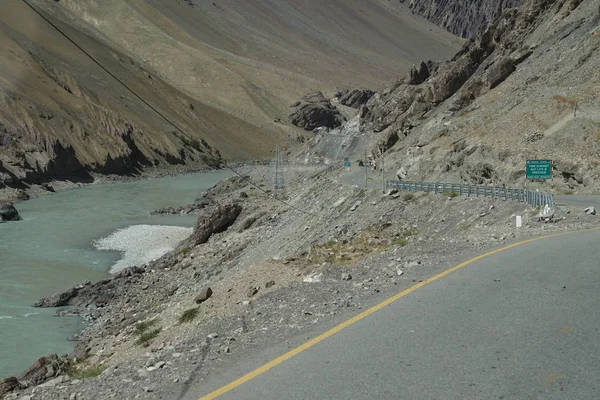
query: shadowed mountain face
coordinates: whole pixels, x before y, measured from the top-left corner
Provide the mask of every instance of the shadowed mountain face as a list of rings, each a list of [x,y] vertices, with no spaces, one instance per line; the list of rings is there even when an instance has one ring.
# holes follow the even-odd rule
[[[110,75],[21,0],[5,0],[0,6],[0,187],[43,182],[52,179],[89,179],[89,173],[134,173],[150,165],[192,164],[199,165],[215,163],[214,159],[248,159],[267,155],[274,142],[289,135],[291,128],[272,121],[287,114],[289,104],[313,89],[331,91],[344,87],[377,87],[405,72],[410,65],[422,59],[447,59],[461,46],[461,40],[411,13],[404,5],[379,0],[275,1],[86,0],[28,1],[32,6],[115,76]],[[124,83],[145,101],[139,99],[117,80]],[[156,112],[162,113],[176,128]]]
[[[519,7],[524,4],[524,0],[411,0],[406,1],[413,12],[422,16],[438,25],[459,36],[473,40],[475,40],[479,35],[483,34],[489,25],[497,20],[505,9]]]

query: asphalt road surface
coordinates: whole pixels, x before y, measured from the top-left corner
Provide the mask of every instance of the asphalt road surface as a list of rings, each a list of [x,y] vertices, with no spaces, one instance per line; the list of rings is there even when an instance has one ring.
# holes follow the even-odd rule
[[[296,400],[301,399],[600,399],[600,229],[547,238],[527,243],[490,255],[436,279],[253,378],[239,382],[219,399]],[[193,390],[198,398],[206,395],[264,364],[265,359],[258,356],[220,375],[212,376]]]
[[[588,207],[594,206],[599,213],[600,211],[600,195],[569,195],[565,196],[555,195],[554,199],[557,204],[565,204],[574,207],[578,209],[583,210]]]

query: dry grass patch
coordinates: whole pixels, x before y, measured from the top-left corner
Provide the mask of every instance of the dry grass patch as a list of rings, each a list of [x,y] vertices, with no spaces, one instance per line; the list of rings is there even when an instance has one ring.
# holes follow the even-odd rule
[[[414,229],[408,229],[401,232],[393,232],[389,225],[376,225],[368,228],[356,235],[351,240],[345,241],[331,241],[324,244],[312,247],[309,253],[309,258],[312,262],[317,263],[329,262],[341,265],[346,265],[355,263],[367,256],[380,253],[393,247],[398,246],[403,247],[409,244],[408,238],[418,234],[418,231]]]
[[[403,200],[408,202],[414,200],[415,198],[415,197],[414,193],[410,193],[410,192],[403,195]]]
[[[81,380],[96,377],[102,374],[102,373],[107,367],[103,365],[94,367],[90,367],[86,368],[78,367],[78,363],[71,363],[68,367],[66,372],[68,376],[72,378]]]
[[[151,328],[157,324],[158,320],[150,320],[152,321],[143,322],[136,324],[135,328],[135,332],[138,336],[136,343],[137,345],[148,346],[150,341],[156,337],[162,331],[162,327],[157,327],[151,330]]]
[[[576,103],[575,101],[562,96],[556,95],[554,97],[553,95],[553,100],[555,100],[558,106],[559,105],[568,105],[572,108],[574,108]]]
[[[190,309],[189,309],[183,312],[178,321],[179,323],[180,324],[192,322],[198,315],[199,311],[198,307]]]

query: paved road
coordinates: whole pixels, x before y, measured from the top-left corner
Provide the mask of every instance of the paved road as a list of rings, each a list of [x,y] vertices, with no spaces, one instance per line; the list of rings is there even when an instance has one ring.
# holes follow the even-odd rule
[[[600,259],[599,254],[600,230],[554,237],[524,244],[477,261],[428,284],[223,395],[219,399],[484,399],[595,399],[600,397]],[[220,376],[209,377],[210,383],[196,388],[198,398],[260,366],[264,361],[257,357]]]
[[[566,204],[571,206],[582,210],[593,205],[599,213],[600,211],[600,195],[573,195],[565,196],[555,195],[554,197],[556,204]]]

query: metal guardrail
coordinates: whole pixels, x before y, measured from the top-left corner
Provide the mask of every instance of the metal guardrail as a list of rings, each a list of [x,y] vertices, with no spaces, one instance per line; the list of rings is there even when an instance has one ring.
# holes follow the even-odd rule
[[[489,197],[491,198],[524,202],[534,207],[544,207],[545,205],[554,206],[554,202],[553,195],[550,193],[524,189],[513,189],[509,188],[471,185],[433,182],[411,182],[407,181],[387,180],[385,187],[386,191],[390,189],[396,189],[400,191],[407,191],[418,192],[418,191],[443,194],[454,193],[463,196]]]

